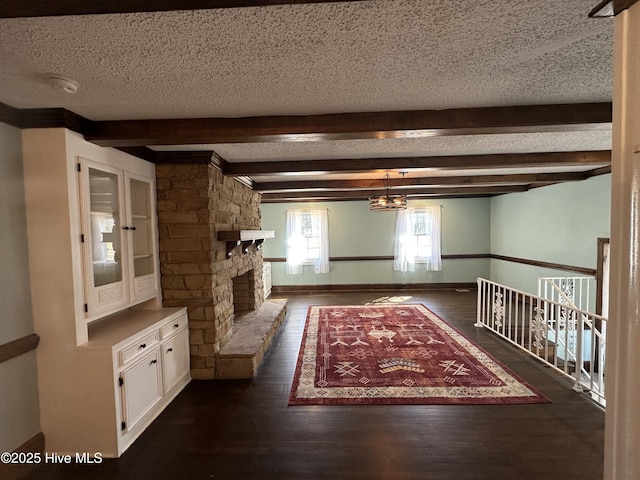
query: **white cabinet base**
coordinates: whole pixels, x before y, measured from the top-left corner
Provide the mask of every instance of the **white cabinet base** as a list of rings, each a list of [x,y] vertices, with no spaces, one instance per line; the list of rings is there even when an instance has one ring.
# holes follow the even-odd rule
[[[164,308],[148,310],[129,310],[91,325],[87,343],[68,350],[66,354],[55,357],[49,356],[46,346],[38,351],[41,376],[40,394],[50,400],[41,405],[41,421],[46,440],[45,451],[73,455],[84,452],[99,453],[104,457],[119,457],[190,381],[188,337],[188,324],[186,308]],[[53,372],[63,369],[71,373],[62,382]]]

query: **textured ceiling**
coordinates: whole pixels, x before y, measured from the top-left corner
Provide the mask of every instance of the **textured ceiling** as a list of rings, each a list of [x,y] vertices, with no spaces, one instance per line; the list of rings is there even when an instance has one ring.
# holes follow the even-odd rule
[[[300,115],[353,112],[381,112],[397,110],[425,110],[522,105],[610,102],[612,97],[612,20],[587,18],[596,0],[458,0],[375,0],[367,1],[170,12],[0,19],[0,102],[20,109],[61,107],[92,120],[107,120]],[[167,146],[155,150],[214,150],[231,163],[307,159],[334,159],[400,156],[459,155],[520,152],[543,152],[610,149],[610,130],[561,133],[439,137],[422,139],[364,140]],[[80,83],[75,96],[51,88],[42,77],[46,72],[57,72]]]
[[[248,116],[396,110],[440,109],[464,107],[607,101],[611,100],[611,21],[586,18],[594,0],[538,0],[386,1],[295,5],[223,10],[0,20],[0,85],[4,102],[16,107],[63,107],[94,120],[103,119]],[[80,82],[80,90],[76,96],[60,96],[38,76],[55,71]]]

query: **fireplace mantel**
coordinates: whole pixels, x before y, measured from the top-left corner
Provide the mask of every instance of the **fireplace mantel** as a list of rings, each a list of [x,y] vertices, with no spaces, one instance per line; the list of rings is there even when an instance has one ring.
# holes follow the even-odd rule
[[[255,249],[259,249],[266,238],[275,238],[275,231],[259,230],[234,230],[232,231],[219,231],[217,234],[218,241],[226,241],[226,249],[227,257],[231,257],[233,255],[233,251],[237,246],[242,245],[242,252],[247,253],[251,245],[255,245]]]

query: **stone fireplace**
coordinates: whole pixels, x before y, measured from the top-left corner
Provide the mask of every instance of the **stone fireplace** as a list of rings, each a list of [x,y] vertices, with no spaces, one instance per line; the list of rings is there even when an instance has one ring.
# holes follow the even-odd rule
[[[217,167],[197,164],[159,164],[156,169],[160,259],[163,297],[164,306],[188,306],[192,378],[197,379],[216,379],[217,355],[229,340],[233,332],[234,319],[239,313],[259,309],[264,301],[262,277],[262,252],[250,246],[245,253],[239,246],[228,255],[226,242],[218,240],[218,232],[240,230],[259,230],[261,221],[259,208],[260,194],[230,177],[224,177]]]

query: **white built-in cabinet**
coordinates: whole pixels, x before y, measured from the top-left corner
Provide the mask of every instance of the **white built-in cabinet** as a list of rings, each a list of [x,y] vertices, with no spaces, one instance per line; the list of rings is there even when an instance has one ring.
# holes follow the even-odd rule
[[[87,142],[79,135],[64,129],[23,129],[23,154],[33,316],[35,331],[41,338],[37,352],[41,421],[46,451],[60,454],[99,453],[105,457],[116,457],[122,454],[157,416],[190,381],[188,318],[185,307],[163,308],[161,300],[154,165],[111,148],[103,148]]]
[[[183,308],[156,310],[128,310],[90,326],[90,341],[79,348],[88,351],[92,351],[97,355],[103,352],[113,365],[113,372],[119,447],[123,451],[144,429],[189,380],[188,318]]]
[[[158,288],[156,271],[157,257],[156,231],[153,213],[155,179],[132,173],[81,157],[78,164],[83,251],[86,303],[84,307],[87,319],[96,318],[131,304],[136,304],[154,297],[158,294]]]

